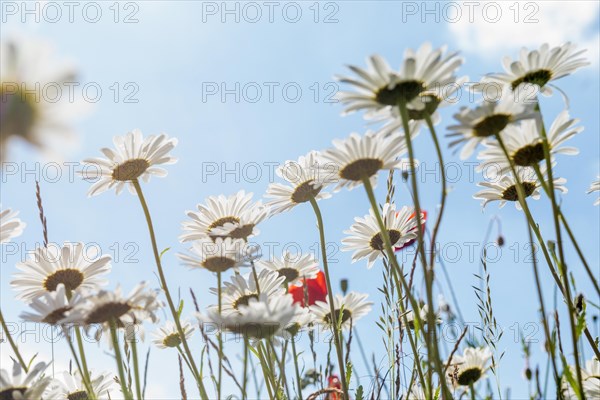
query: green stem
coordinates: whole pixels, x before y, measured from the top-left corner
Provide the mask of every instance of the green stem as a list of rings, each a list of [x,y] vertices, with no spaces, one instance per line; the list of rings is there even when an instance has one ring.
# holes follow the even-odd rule
[[[419,306],[412,295],[403,275],[400,267],[394,254],[388,233],[378,207],[370,180],[369,178],[364,178],[363,183],[373,211],[376,217],[383,240],[384,246],[387,253],[388,261],[392,263],[392,273],[398,293],[398,302],[402,316],[404,325],[407,329],[407,333],[415,359],[415,363],[422,385],[426,392],[431,393],[432,389],[430,385],[426,385],[425,377],[420,365],[420,357],[415,343],[408,329],[408,322],[406,316],[406,310],[402,301],[402,290],[404,290],[413,310],[415,328],[415,332],[425,327],[421,319]]]
[[[124,371],[123,362],[118,340],[116,323],[114,319],[111,319],[110,324],[110,330],[112,342],[115,354],[115,357],[118,369],[119,377],[121,388],[123,395],[126,400],[133,400],[133,397],[129,391],[126,384],[126,380]]]
[[[298,359],[298,355],[296,349],[295,340],[296,342],[296,338],[295,336],[291,338],[292,353],[294,360],[294,366],[296,379],[296,383],[298,392],[298,400],[302,400],[303,399],[301,383],[301,379],[299,370]]]
[[[571,329],[577,379],[580,389],[583,394],[583,382],[580,365],[578,344],[578,340],[576,332],[575,316],[576,312],[573,304],[569,279],[568,266],[565,259],[563,245],[561,229],[559,217],[559,208],[554,187],[553,171],[549,144],[543,120],[541,109],[538,100],[537,107],[539,114],[541,126],[541,135],[548,177],[548,187],[552,204],[553,216],[556,234],[559,253],[560,264],[564,281],[565,295],[567,302],[569,314],[569,321]]]
[[[133,340],[131,342],[132,353],[133,359],[133,363],[135,379],[136,393],[138,400],[142,400],[142,395],[140,377],[139,362],[138,358],[137,343],[137,339],[134,332],[133,336]]]
[[[242,398],[243,400],[247,399],[247,392],[248,370],[247,372],[248,364],[248,352],[249,354],[248,347],[248,340],[244,338],[244,350],[243,369],[242,390]]]
[[[325,275],[328,292],[328,298],[330,307],[331,319],[331,327],[334,338],[340,373],[340,379],[344,396],[344,400],[349,400],[348,386],[346,381],[345,368],[341,343],[340,340],[340,330],[337,323],[333,323],[336,314],[333,293],[333,288],[331,284],[327,258],[327,254],[324,230],[322,215],[319,207],[315,198],[311,197],[310,201],[317,219],[320,238],[320,244],[323,261],[324,275]]]
[[[10,345],[13,351],[16,356],[19,363],[22,369],[27,373],[28,371],[28,367],[26,363],[24,361],[17,346],[14,341],[9,331],[2,313],[0,309],[0,322],[9,342]]]
[[[155,260],[160,281],[166,297],[168,305],[177,328],[185,352],[192,368],[192,373],[196,381],[202,399],[209,400],[200,374],[195,363],[183,329],[181,325],[179,315],[176,307],[175,306],[168,288],[165,276],[162,267],[161,260],[156,241],[154,230],[150,213],[138,180],[134,179],[131,184],[133,184],[143,209],[149,232]]]
[[[590,268],[571,230],[563,213],[559,207],[558,211],[559,217],[573,244],[579,257],[582,262],[591,281],[598,295],[600,295],[600,288],[593,272]],[[550,197],[550,190],[544,179],[544,177],[539,166],[536,163],[533,167],[539,180],[542,187],[546,194]]]
[[[471,400],[475,400],[476,398],[474,386],[472,383],[470,385],[469,383],[470,391]]]
[[[66,330],[64,330],[65,336],[70,349],[77,368],[79,372],[81,377],[84,377],[84,375],[82,367],[78,356],[72,340],[70,336]],[[91,386],[88,382],[87,380],[83,379],[83,382],[86,388],[86,390],[88,394],[92,399],[93,397],[93,391]]]
[[[79,326],[74,327],[76,335],[76,338],[80,355],[83,373],[82,377],[86,385],[89,389],[91,399],[96,399],[91,383],[91,378],[90,376],[84,349],[82,337]]]
[[[532,216],[526,201],[525,191],[513,161],[500,135],[496,133],[496,138],[510,166],[511,171],[517,184],[517,192],[519,201],[525,213],[531,227],[533,229],[554,278],[560,288],[568,307],[569,320],[574,346],[575,361],[577,370],[578,382],[581,391],[582,387],[581,372],[579,364],[579,355],[574,321],[573,316],[573,309],[568,279],[567,275],[563,273],[562,268],[559,261],[559,270],[566,281],[562,283],[560,278],[555,272],[545,244],[542,238],[539,229]]]
[[[426,114],[426,121],[434,143],[438,160],[440,166],[442,191],[441,191],[440,209],[431,237],[431,246],[430,265],[433,266],[435,261],[435,245],[437,236],[445,208],[447,193],[447,184],[444,160],[439,141],[437,137],[435,129],[429,114]]]
[[[410,135],[409,118],[405,99],[401,99],[399,103],[399,108],[409,157],[412,187],[417,223],[418,246],[420,250],[425,281],[427,301],[429,305],[427,314],[428,326],[426,331],[427,335],[428,360],[430,364],[433,357],[435,369],[438,375],[442,391],[443,398],[450,399],[452,396],[447,386],[443,368],[439,353],[436,325],[435,307],[433,301],[433,284],[434,278],[433,263],[427,267],[422,226],[422,218],[415,167],[414,163],[415,159]],[[432,260],[435,260],[435,247],[431,249],[432,256]],[[429,117],[428,123],[431,131],[433,126]],[[434,129],[431,133],[435,139]],[[417,308],[415,315],[419,312]],[[439,217],[441,221],[441,211]],[[443,171],[443,164],[441,168]]]
[[[219,330],[217,334],[218,344],[219,348],[218,367],[217,390],[217,398],[221,399],[222,380],[223,358],[223,343],[221,330]],[[221,272],[217,272],[217,279],[218,301],[218,309],[219,315],[221,315],[222,309],[222,279]]]
[[[264,346],[262,342],[263,341],[259,341],[256,349],[264,376],[265,382],[269,396],[270,399],[274,399],[273,391],[275,387],[273,380],[272,374],[269,367],[270,363],[266,361]]]

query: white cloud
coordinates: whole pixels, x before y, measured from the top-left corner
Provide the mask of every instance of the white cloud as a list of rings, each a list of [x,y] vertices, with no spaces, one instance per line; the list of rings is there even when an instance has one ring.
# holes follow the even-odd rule
[[[447,7],[446,19],[450,33],[454,35],[459,48],[468,52],[475,52],[485,58],[496,57],[500,54],[515,54],[514,50],[524,47],[536,47],[546,42],[552,45],[559,45],[570,40],[588,51],[587,56],[594,66],[598,66],[599,60],[600,34],[597,27],[600,8],[600,3],[595,1],[560,1],[512,2],[453,2],[453,6]],[[469,16],[469,9],[471,10],[471,22]],[[460,9],[460,14],[455,13]]]

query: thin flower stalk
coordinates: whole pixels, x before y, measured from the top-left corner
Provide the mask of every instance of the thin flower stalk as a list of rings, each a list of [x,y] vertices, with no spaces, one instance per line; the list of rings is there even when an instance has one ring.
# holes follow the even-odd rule
[[[439,352],[436,327],[436,320],[435,311],[433,305],[433,262],[428,268],[425,252],[422,226],[423,224],[416,177],[414,152],[410,135],[409,120],[407,105],[405,100],[401,99],[398,106],[405,134],[405,138],[408,150],[411,176],[411,182],[417,223],[418,247],[420,250],[425,281],[427,301],[431,306],[428,310],[427,317],[428,322],[427,337],[429,362],[433,356],[435,369],[438,375],[444,398],[451,398],[451,394],[447,387]],[[435,246],[431,250],[433,260]],[[432,126],[430,116],[427,123]],[[418,307],[415,311],[415,317],[418,313]],[[434,131],[431,132],[435,136]],[[439,217],[441,220],[441,212]]]
[[[126,400],[133,400],[133,397],[130,392],[126,384],[125,372],[124,371],[123,361],[120,349],[119,344],[117,332],[117,326],[115,320],[111,318],[110,325],[110,330],[111,338],[115,354],[116,361],[119,375],[119,381],[123,395]]]
[[[195,363],[184,332],[180,322],[179,314],[172,299],[166,280],[162,266],[160,254],[157,245],[154,230],[150,213],[138,180],[134,179],[132,182],[139,199],[144,212],[151,240],[153,251],[161,286],[164,291],[167,302],[181,339],[184,350],[192,367],[192,372],[196,381],[201,397],[206,400],[208,397],[200,374]]]
[[[24,361],[16,344],[13,339],[7,326],[3,315],[0,309],[0,322],[2,326],[3,332],[4,332],[15,355],[21,367],[26,373],[29,372],[27,365]]]
[[[133,336],[133,340],[131,341],[131,345],[133,360],[134,375],[136,394],[138,400],[142,400],[143,399],[141,387],[139,363],[137,345],[137,339],[134,332]]]
[[[331,284],[327,258],[327,253],[322,214],[315,198],[311,197],[310,201],[317,219],[320,239],[321,254],[323,259],[323,267],[327,286],[331,317],[332,321],[336,314],[333,293],[333,288]],[[344,363],[343,352],[340,337],[340,327],[335,323],[330,323],[334,339],[334,346],[335,344],[340,374],[340,379],[345,400],[349,400],[348,389],[348,385],[346,381],[345,367]]]

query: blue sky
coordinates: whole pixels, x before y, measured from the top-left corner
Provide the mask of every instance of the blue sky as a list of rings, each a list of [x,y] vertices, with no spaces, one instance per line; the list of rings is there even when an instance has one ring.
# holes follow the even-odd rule
[[[360,114],[341,117],[342,106],[327,100],[335,88],[333,75],[347,72],[346,64],[364,65],[366,57],[377,52],[398,67],[404,50],[427,41],[461,51],[466,61],[460,72],[476,82],[484,73],[500,71],[503,55],[516,56],[521,45],[536,46],[546,41],[555,46],[569,39],[588,47],[592,65],[556,83],[569,95],[571,112],[586,129],[570,143],[582,151],[577,157],[559,157],[557,172],[568,180],[569,193],[562,197],[564,210],[592,267],[599,269],[600,208],[592,206],[596,196],[584,194],[600,168],[598,50],[598,3],[537,2],[537,8],[521,8],[518,16],[503,3],[499,20],[492,24],[493,12],[475,8],[473,22],[468,22],[466,7],[459,4],[462,15],[436,19],[434,14],[408,13],[407,3],[385,2],[277,3],[269,23],[269,9],[262,2],[256,3],[262,17],[254,23],[256,7],[227,2],[230,11],[237,5],[240,15],[222,13],[223,2],[149,2],[121,3],[118,24],[111,3],[98,3],[103,15],[97,23],[88,23],[77,8],[71,24],[64,9],[61,21],[20,22],[21,14],[7,15],[4,1],[2,35],[14,33],[42,36],[55,43],[59,55],[75,60],[82,82],[95,82],[103,89],[103,96],[77,125],[80,140],[77,150],[65,155],[63,161],[76,161],[99,154],[99,148],[112,145],[112,137],[138,127],[146,134],[165,132],[180,139],[174,154],[179,160],[164,179],[153,179],[144,189],[154,218],[160,248],[172,247],[164,260],[171,288],[180,287],[187,301],[188,287],[193,287],[203,306],[214,302],[207,289],[216,285],[215,278],[205,271],[187,271],[174,255],[186,248],[177,241],[184,213],[209,196],[244,189],[260,197],[269,183],[270,165],[294,159],[310,150],[327,148],[332,139],[368,129]],[[496,318],[506,332],[497,348],[507,351],[500,368],[502,386],[510,386],[514,397],[526,396],[520,347],[513,337],[515,328],[534,330],[527,323],[537,321],[537,305],[526,245],[524,218],[511,204],[499,211],[493,203],[483,213],[478,201],[472,199],[480,175],[472,173],[474,158],[463,162],[447,148],[448,141],[443,137],[445,158],[459,174],[453,181],[440,238],[445,263],[467,321],[478,322],[473,291],[482,241],[490,218],[499,215],[506,244],[495,262],[489,262]],[[126,193],[116,197],[112,192],[90,199],[85,196],[89,183],[69,178],[65,168],[58,182],[41,181],[51,241],[97,242],[104,252],[120,257],[113,264],[110,286],[121,283],[127,291],[142,279],[157,284],[148,236],[137,199]],[[10,149],[10,161],[17,162],[18,174],[2,176],[2,206],[19,209],[28,226],[20,239],[28,249],[41,240],[32,175],[23,176],[24,169],[47,161],[29,147],[18,144]],[[311,210],[306,206],[265,222],[258,242],[277,242],[276,254],[297,243],[303,251],[314,251],[318,238]],[[368,201],[360,187],[322,202],[328,241],[338,243],[355,216],[367,214]],[[336,252],[332,266],[333,281],[348,277],[351,290],[369,293],[379,309],[380,264],[368,271],[365,263],[350,264],[350,253]],[[177,394],[176,354],[153,349],[149,392],[156,398]],[[24,306],[16,301],[8,283],[20,255],[3,255],[0,298],[6,318],[15,321]],[[439,196],[439,174],[420,175],[421,204],[434,216]],[[374,323],[378,315],[374,311],[357,326],[366,347],[382,356],[381,335]],[[552,219],[547,199],[532,203],[532,209],[548,239],[553,239]],[[424,132],[416,141],[416,155],[431,171],[436,160],[428,134]],[[559,94],[542,102],[547,124],[565,106]],[[49,344],[29,342],[23,346],[30,356],[36,350],[49,359]],[[112,368],[112,360],[94,345],[90,348],[103,368]],[[443,110],[438,132],[442,136],[457,106]],[[396,202],[401,206],[409,202],[408,189],[398,181]],[[569,247],[572,270],[582,283],[582,267]],[[544,291],[550,306],[552,290],[551,279],[544,273]],[[239,82],[239,103],[231,93],[221,100],[222,88],[233,89]],[[542,329],[532,334],[541,343],[532,346],[534,356],[541,356]],[[124,103],[125,95],[134,89],[137,103]],[[122,23],[123,18],[133,11],[138,23]],[[6,368],[7,348],[2,345],[2,366]],[[442,1],[438,12],[454,12]],[[118,101],[113,99],[115,81],[120,89]],[[131,250],[137,262],[123,262]],[[378,193],[382,201],[386,185],[379,184]],[[261,98],[254,102],[257,86],[261,89]],[[217,87],[219,92],[213,95],[206,90]],[[475,257],[469,256],[469,246],[475,249]],[[470,105],[466,95],[459,104]],[[592,293],[583,283],[578,289]],[[273,87],[273,99],[269,100],[269,87]],[[205,174],[217,166],[216,175]],[[302,93],[295,102],[297,87]]]

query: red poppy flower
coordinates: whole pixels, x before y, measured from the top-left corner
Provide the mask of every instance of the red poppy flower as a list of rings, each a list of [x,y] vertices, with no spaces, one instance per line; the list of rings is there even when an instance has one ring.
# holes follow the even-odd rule
[[[333,388],[342,390],[341,389],[341,382],[338,376],[336,375],[332,375],[328,377],[328,388]],[[341,396],[337,393],[336,392],[332,392],[327,395],[327,400],[341,400]]]
[[[393,251],[397,252],[412,245],[416,242],[416,238],[407,242],[403,245],[399,247],[395,247]],[[425,230],[425,225],[427,218],[427,211],[423,210],[422,211],[423,217],[421,220],[421,225],[422,231],[424,234]],[[414,211],[409,218],[410,219],[414,218],[417,215]],[[416,227],[412,230],[414,230],[418,229],[418,227]]]
[[[306,307],[304,286],[306,286],[306,290],[308,299],[308,306],[314,305],[318,301],[326,301],[327,289],[324,272],[319,271],[316,278],[303,280],[303,285],[289,285],[288,292],[293,296],[294,302],[299,304],[303,307]]]

